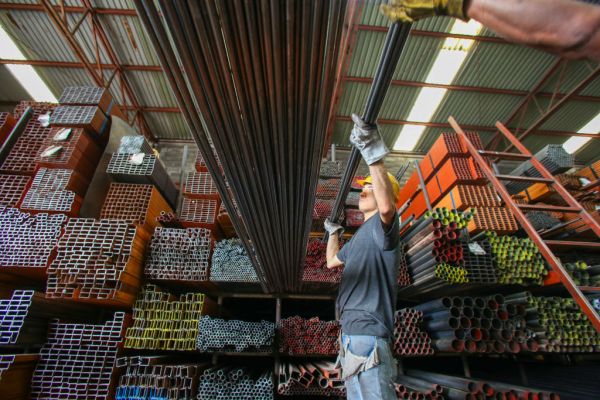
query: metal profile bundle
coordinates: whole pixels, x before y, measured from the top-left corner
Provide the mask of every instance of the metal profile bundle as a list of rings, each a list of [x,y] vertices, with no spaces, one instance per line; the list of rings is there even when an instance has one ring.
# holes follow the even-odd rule
[[[409,286],[412,282],[406,258],[406,248],[405,244],[400,244],[399,257],[398,277],[397,281],[399,286]]]
[[[345,226],[350,227],[360,227],[364,222],[364,213],[358,209],[346,208],[344,213],[345,217]]]
[[[576,176],[581,177],[586,179],[590,182],[595,182],[599,180],[600,178],[600,159],[589,166],[581,169],[575,173]]]
[[[119,219],[142,227],[150,233],[158,224],[157,217],[161,216],[161,213],[172,213],[172,209],[163,197],[153,185],[118,183],[113,182],[110,186],[99,215],[101,219]]]
[[[574,157],[565,150],[562,145],[557,145],[549,144],[538,152],[533,156],[552,174],[557,174],[562,173],[570,169],[574,166]],[[509,175],[516,176],[541,177],[541,175],[537,168],[534,167],[530,161],[525,161],[512,171]],[[505,186],[509,193],[514,194],[524,190],[532,184],[530,182],[511,181],[505,184]]]
[[[339,190],[340,179],[335,178],[323,179],[325,178],[320,178],[317,185],[316,192],[316,198],[321,199],[334,199]]]
[[[123,153],[113,153],[108,165],[106,172],[113,177],[116,181],[125,183],[152,184],[157,188],[172,208],[176,206],[177,190],[162,164],[154,154],[144,154],[142,159],[139,155],[134,155]]]
[[[434,205],[438,208],[442,208],[455,209],[459,211],[464,211],[472,207],[479,209],[481,207],[500,207],[501,203],[499,198],[494,192],[492,188],[487,185],[474,185],[460,184],[453,187],[448,194]]]
[[[20,400],[30,398],[30,387],[32,375],[39,358],[38,354],[2,354],[0,357],[0,391],[4,400]]]
[[[346,200],[346,206],[357,207],[359,202],[360,197],[360,193],[355,191],[350,191],[352,192],[349,192],[347,197]]]
[[[124,347],[135,349],[170,350],[184,351],[196,349],[196,341],[198,333],[198,326],[201,316],[208,312],[212,312],[214,304],[201,293],[189,293],[181,294],[178,299],[166,292],[161,291],[157,286],[148,284],[143,289],[133,307],[133,325],[126,329]]]
[[[342,272],[340,268],[327,268],[326,257],[326,253],[327,243],[317,238],[312,238],[308,241],[302,280],[306,284],[314,284],[323,283],[338,284],[341,280]],[[343,241],[340,241],[340,247],[343,246]]]
[[[578,286],[596,287],[600,287],[600,265],[589,266],[584,262],[578,261],[574,263],[563,263],[566,270]]]
[[[320,361],[318,362],[306,362],[302,363],[282,362],[279,366],[277,391],[279,395],[290,396],[338,396],[345,397],[346,391],[344,384],[340,376],[340,371],[336,369],[334,363],[329,361]]]
[[[137,154],[141,153],[148,154],[153,154],[153,149],[144,136],[140,135],[126,135],[121,138],[117,153],[132,154]]]
[[[275,333],[275,324],[269,321],[251,322],[236,320],[225,320],[208,316],[201,316],[198,327],[197,348],[200,352],[225,352],[229,351],[240,352],[248,351],[253,352],[272,352]]]
[[[536,230],[541,231],[539,230],[550,229],[560,224],[560,220],[550,215],[549,213],[541,211],[530,211],[525,214]]]
[[[419,168],[425,180],[428,180],[437,168],[443,165],[446,160],[451,157],[469,159],[470,157],[467,149],[460,140],[457,134],[453,132],[443,132],[433,144],[419,165]],[[479,135],[475,132],[465,132],[471,141],[472,141],[476,148],[480,149],[484,148]]]
[[[193,198],[183,197],[183,199],[179,213],[179,222],[185,227],[205,227],[215,231],[216,226],[219,201],[214,199]]]
[[[135,300],[142,278],[145,247],[149,238],[145,231],[125,221],[115,220],[98,220],[82,218],[71,218],[65,226],[64,233],[57,243],[57,256],[47,270],[48,274],[46,296],[50,298],[68,298],[82,302],[121,306],[131,306]]]
[[[27,108],[31,107],[32,113],[23,131],[14,144],[6,158],[0,167],[0,172],[12,174],[33,175],[36,168],[37,155],[51,131],[50,127],[43,127],[38,118],[53,111],[56,105],[48,103],[40,103],[23,101],[16,106],[14,114],[15,118],[20,118]]]
[[[498,279],[492,255],[492,249],[489,240],[486,239],[475,242],[462,242],[464,267],[468,272],[469,282],[476,284],[494,284],[498,283]]]
[[[246,399],[267,400],[273,400],[274,396],[274,386],[272,372],[266,371],[261,371],[244,367],[238,367],[231,365],[220,365],[206,369],[199,378],[198,393],[197,400],[242,400]]]
[[[88,182],[73,170],[65,169],[57,169],[39,168],[34,177],[20,204],[20,208],[25,211],[34,212],[64,213],[70,216],[77,216],[83,200],[82,198],[87,190]]]
[[[125,357],[117,359],[117,366],[126,368],[124,372],[120,375],[115,397],[116,400],[167,400],[192,399],[197,392],[199,376],[204,366],[199,364],[175,364],[166,357],[155,356],[153,357],[143,356]]]
[[[128,317],[124,312],[116,312],[112,319],[102,324],[83,324],[63,323],[57,320],[51,324],[47,342],[40,351],[40,360],[35,370],[31,383],[31,399],[79,399],[83,400],[96,399],[109,399],[114,390],[115,381],[111,379],[115,371],[115,364],[123,333]]]
[[[502,284],[514,284],[529,285],[534,284],[541,285],[545,277],[548,273],[545,262],[538,248],[532,240],[528,238],[520,238],[513,236],[499,236],[494,232],[485,232],[490,243],[498,280]]]
[[[226,239],[216,242],[214,247],[211,262],[210,277],[210,281],[221,282],[240,282],[255,283],[259,281],[253,265],[244,248],[240,239]]]
[[[445,399],[442,393],[443,389],[438,385],[434,383],[428,383],[424,381],[416,380],[405,375],[398,375],[393,383],[397,399],[413,399],[436,400],[441,400]]]
[[[315,199],[312,215],[313,220],[311,229],[314,231],[324,231],[324,227],[323,224],[326,218],[330,217],[334,204],[334,200],[326,199],[319,199]]]
[[[195,164],[195,168],[197,172],[207,172],[209,171],[208,166],[200,150],[199,150],[196,155]],[[211,153],[215,159],[217,164],[219,173],[222,174],[223,172],[223,167],[219,158],[215,151],[214,147],[211,147]]]
[[[507,304],[522,308],[527,311],[524,317],[526,324],[528,335],[539,347],[540,351],[563,353],[597,352],[600,347],[600,335],[572,298],[548,297],[533,296],[528,291],[505,296]]]
[[[514,233],[518,231],[519,227],[511,211],[505,207],[476,207],[471,210],[472,218],[467,226],[467,228],[470,234],[476,234],[485,231],[493,231],[499,234],[504,235]]]
[[[15,119],[10,113],[6,112],[0,112],[0,146],[3,144],[15,126],[17,121]]]
[[[409,389],[414,392],[423,392],[423,398],[464,400],[490,398],[499,399],[537,399],[560,400],[560,396],[556,393],[511,384],[479,379],[468,377],[460,377],[437,373],[419,370],[408,369],[404,375],[399,375],[397,381],[406,389],[401,393],[405,393]]]
[[[74,105],[58,105],[50,117],[50,124],[54,127],[78,127],[94,133],[99,136],[104,136],[107,132],[110,126],[110,119],[104,113],[100,107],[94,105],[90,106]]]
[[[334,355],[338,353],[339,349],[339,340],[340,326],[338,321],[322,321],[317,317],[306,319],[297,316],[279,320],[277,327],[277,333],[280,353],[291,355]]]
[[[434,351],[431,345],[431,339],[426,331],[422,330],[423,320],[423,312],[409,308],[405,308],[395,312],[395,316],[393,341],[393,350],[395,355],[402,356],[433,355]]]
[[[207,198],[219,198],[219,194],[210,174],[206,172],[188,172],[186,175],[183,188],[183,194],[188,197]]]
[[[90,106],[94,105],[99,107],[105,114],[109,114],[114,103],[110,91],[103,87],[85,86],[79,86],[75,87],[65,87],[58,102],[62,105],[86,105]]]
[[[18,209],[0,206],[0,270],[9,273],[19,273],[31,276],[39,276],[41,272],[45,277],[45,269],[53,259],[55,247],[67,218],[65,215],[59,214],[50,215],[42,213],[32,215],[18,211]]]
[[[319,176],[323,178],[341,178],[342,172],[342,166],[340,161],[324,160],[320,164]]]
[[[172,228],[179,229],[183,228],[183,226],[174,212],[169,212],[161,211],[156,218],[157,223],[161,225],[166,228]]]
[[[217,217],[217,221],[221,232],[225,238],[229,238],[237,236],[235,229],[230,217],[229,213],[225,207],[223,203],[221,203]]]
[[[526,327],[525,318],[527,311],[525,307],[518,307],[505,300],[501,294],[483,297],[445,297],[412,307],[414,310],[422,312],[424,320],[423,328],[432,339],[432,346],[436,352],[448,353],[518,353],[522,351],[537,352],[539,348],[537,341],[531,338]]]
[[[25,175],[18,175],[0,174],[0,205],[10,207],[17,207],[25,190],[29,183],[31,178]]]
[[[211,231],[203,228],[174,229],[157,227],[154,231],[149,247],[149,253],[144,270],[147,278],[157,280],[194,281],[207,281],[209,277],[210,254],[212,242]]]
[[[224,174],[231,187],[243,221],[235,227],[269,292],[299,291],[303,258],[311,225],[310,215],[305,213],[306,206],[311,209],[314,196],[339,61],[346,51],[340,47],[347,33],[343,28],[351,16],[347,2],[331,0],[307,3],[237,2],[210,1],[206,3],[170,1],[159,3],[162,19],[155,4],[136,0],[135,4],[157,52],[192,133],[209,165],[209,169],[218,186],[221,197],[225,198],[226,188],[211,150],[212,144],[223,165]],[[226,204],[228,211],[233,211],[231,204]]]

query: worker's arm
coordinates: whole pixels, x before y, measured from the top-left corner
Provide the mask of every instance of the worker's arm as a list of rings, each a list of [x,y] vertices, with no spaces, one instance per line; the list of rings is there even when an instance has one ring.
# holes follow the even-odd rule
[[[337,256],[339,252],[339,236],[343,232],[343,228],[340,224],[333,223],[328,219],[326,219],[324,225],[325,229],[328,233],[328,240],[326,252],[326,258],[327,268],[331,269],[333,268],[340,267],[344,264]]]
[[[392,223],[396,212],[393,191],[388,176],[388,172],[382,160],[375,163],[369,166],[369,170],[372,180],[373,191],[380,217],[385,226],[390,226]]]

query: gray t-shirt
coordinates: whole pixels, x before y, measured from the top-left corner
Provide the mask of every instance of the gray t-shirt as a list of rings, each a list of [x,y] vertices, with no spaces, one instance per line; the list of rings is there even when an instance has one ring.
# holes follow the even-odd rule
[[[343,273],[336,305],[341,314],[342,333],[350,335],[370,335],[387,338],[393,336],[394,315],[397,293],[397,279],[400,253],[399,226],[398,215],[394,216],[392,225],[386,230],[380,216],[376,213],[364,223],[347,244],[338,252],[337,256],[344,264]]]

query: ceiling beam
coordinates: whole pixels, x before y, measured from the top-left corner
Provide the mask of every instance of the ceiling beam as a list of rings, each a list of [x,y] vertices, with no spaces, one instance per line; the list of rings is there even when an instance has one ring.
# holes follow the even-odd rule
[[[12,3],[0,2],[0,10],[32,11],[36,11],[45,12],[46,10],[42,4],[36,4]],[[136,10],[132,9],[102,8],[94,8],[94,10],[97,14],[125,16],[137,16]],[[78,13],[83,14],[87,11],[85,7],[64,6],[64,12],[69,13]],[[58,5],[52,7],[58,12],[62,12],[63,8]]]
[[[0,59],[0,64],[29,65],[36,67],[62,68],[71,69],[81,69],[86,67],[82,62],[70,61],[59,61],[37,60],[24,60]],[[120,66],[123,70],[130,71],[139,71],[162,72],[162,68],[157,65],[141,65],[121,64]],[[100,65],[103,70],[115,69],[117,66],[113,64],[106,64],[104,63]]]

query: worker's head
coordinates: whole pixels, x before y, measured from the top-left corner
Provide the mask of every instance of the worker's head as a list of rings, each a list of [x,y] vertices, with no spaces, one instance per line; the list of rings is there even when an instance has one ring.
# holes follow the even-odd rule
[[[377,209],[377,205],[373,191],[372,182],[372,176],[368,176],[364,179],[360,179],[356,181],[362,188],[359,199],[359,209],[364,213],[372,211]],[[395,204],[398,209],[398,202],[400,190],[400,186],[398,182],[393,175],[388,172],[388,179],[390,183],[392,190]]]

